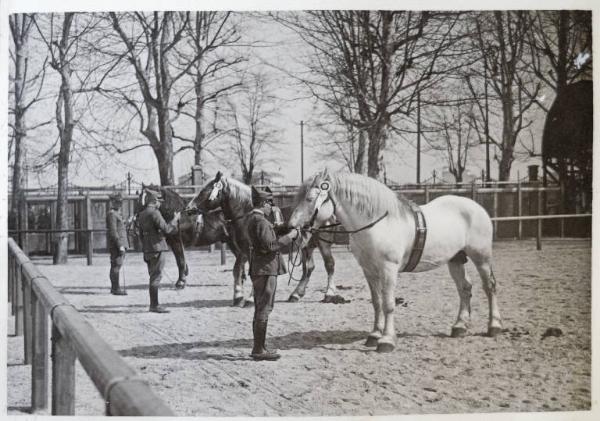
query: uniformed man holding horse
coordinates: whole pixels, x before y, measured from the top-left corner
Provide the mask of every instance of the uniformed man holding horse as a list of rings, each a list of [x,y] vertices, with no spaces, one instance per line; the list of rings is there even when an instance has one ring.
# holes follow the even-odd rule
[[[111,265],[109,275],[111,286],[111,294],[116,295],[127,295],[126,291],[120,287],[120,274],[124,261],[126,251],[128,247],[128,239],[126,230],[121,211],[122,201],[121,194],[117,192],[109,196],[109,210],[106,217],[106,221],[108,238],[108,248],[110,256],[110,261]]]
[[[154,191],[147,189],[144,200],[145,208],[138,216],[138,223],[142,245],[143,256],[148,268],[148,272],[150,277],[149,289],[150,303],[149,311],[157,313],[168,313],[169,310],[159,305],[158,296],[158,292],[161,280],[165,262],[164,252],[169,250],[164,236],[176,232],[178,223],[181,214],[177,211],[173,219],[169,224],[165,221],[159,210],[162,199],[161,191]]]
[[[247,223],[249,240],[251,245],[250,256],[250,276],[252,281],[255,301],[255,309],[253,321],[253,330],[254,344],[251,355],[254,360],[276,360],[281,357],[277,352],[268,350],[265,346],[266,335],[269,315],[273,309],[277,282],[277,276],[286,273],[286,267],[280,252],[281,248],[287,246],[298,236],[298,232],[294,230],[278,238],[275,233],[273,224],[268,220],[272,218],[275,207],[273,205],[273,195],[269,188],[261,189],[252,186],[252,200],[254,208],[248,217]]]

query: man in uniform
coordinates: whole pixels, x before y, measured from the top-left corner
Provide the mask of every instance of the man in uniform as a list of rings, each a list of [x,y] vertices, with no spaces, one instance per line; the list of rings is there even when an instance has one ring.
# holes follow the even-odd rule
[[[274,231],[273,225],[269,220],[273,211],[273,196],[268,186],[264,191],[252,186],[252,199],[254,208],[250,214],[247,221],[248,235],[251,244],[250,269],[250,276],[252,281],[255,301],[255,309],[253,321],[253,330],[254,344],[251,355],[254,360],[276,360],[281,357],[277,352],[267,350],[265,343],[269,315],[273,308],[277,283],[277,276],[286,273],[286,267],[279,250],[288,245],[298,236],[298,232],[294,230],[278,238]]]
[[[169,250],[165,240],[165,235],[171,234],[177,230],[177,225],[181,214],[177,211],[171,223],[166,223],[159,210],[162,197],[160,192],[146,189],[145,209],[138,215],[138,222],[142,243],[142,248],[144,260],[147,265],[150,278],[149,290],[150,300],[150,307],[148,311],[158,313],[167,313],[170,311],[158,304],[158,292],[164,266],[165,258],[163,252]]]
[[[127,295],[126,291],[120,287],[120,271],[123,264],[128,243],[127,235],[123,218],[121,212],[122,198],[119,192],[109,195],[109,210],[106,217],[106,221],[108,237],[108,248],[110,255],[110,261],[111,265],[109,275],[111,283],[111,294],[116,295]]]

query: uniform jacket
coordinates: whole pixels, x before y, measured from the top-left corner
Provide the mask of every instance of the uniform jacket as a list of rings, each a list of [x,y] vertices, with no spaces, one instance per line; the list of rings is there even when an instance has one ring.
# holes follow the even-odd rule
[[[142,244],[142,251],[145,253],[159,252],[169,250],[165,240],[165,236],[174,232],[177,228],[175,224],[167,224],[157,208],[149,204],[138,216],[138,223]]]
[[[120,211],[114,209],[110,209],[106,217],[107,232],[108,238],[108,247],[113,248],[128,247],[128,241],[127,234],[123,218]]]
[[[251,251],[250,276],[279,275],[287,273],[286,267],[280,252],[280,248],[287,246],[291,241],[290,237],[284,236],[278,239],[274,231],[273,225],[266,218],[262,211],[255,209],[250,214],[247,221],[248,235],[252,247]]]

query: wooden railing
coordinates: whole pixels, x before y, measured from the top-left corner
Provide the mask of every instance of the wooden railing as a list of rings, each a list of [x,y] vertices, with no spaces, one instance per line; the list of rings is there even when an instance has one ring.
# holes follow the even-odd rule
[[[536,240],[536,244],[537,250],[542,250],[541,238],[542,240],[542,221],[550,219],[559,219],[561,224],[561,238],[564,231],[563,223],[565,219],[578,218],[583,218],[592,217],[592,214],[564,214],[560,215],[540,215],[524,216],[502,217],[494,217],[490,219],[496,224],[499,222],[508,221],[518,221],[521,226],[521,221],[532,220],[537,220]],[[521,227],[519,225],[519,240],[521,237]]]
[[[48,404],[49,361],[48,348],[48,317],[51,322],[52,354],[51,380],[52,384],[51,415],[73,415],[75,403],[75,361],[79,361],[105,401],[107,415],[154,416],[170,416],[175,415],[114,349],[108,345],[79,313],[51,284],[48,280],[26,256],[13,239],[8,238],[8,295],[15,321],[15,335],[24,335],[24,361],[32,366],[32,384],[31,402],[32,412],[46,409]]]

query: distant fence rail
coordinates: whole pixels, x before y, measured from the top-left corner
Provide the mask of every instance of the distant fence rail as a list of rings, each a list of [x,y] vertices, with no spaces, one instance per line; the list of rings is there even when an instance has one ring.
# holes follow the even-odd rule
[[[174,414],[114,349],[108,345],[79,313],[51,284],[23,252],[13,239],[8,238],[8,296],[15,319],[15,332],[17,336],[23,335],[25,364],[31,364],[32,382],[31,405],[33,413],[48,407],[49,360],[48,349],[48,317],[51,322],[52,354],[51,380],[52,384],[51,415],[73,415],[75,400],[75,361],[79,361],[105,401],[107,415],[152,416],[173,416]]]

